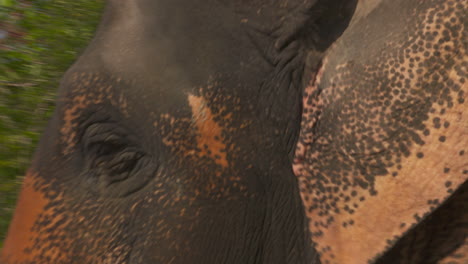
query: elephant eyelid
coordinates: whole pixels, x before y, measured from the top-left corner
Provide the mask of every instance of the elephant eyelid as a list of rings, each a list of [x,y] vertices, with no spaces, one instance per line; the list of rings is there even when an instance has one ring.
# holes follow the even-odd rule
[[[113,134],[106,133],[101,135],[88,138],[84,139],[83,154],[85,156],[106,156],[115,154],[120,152],[127,147],[127,142],[119,137]]]
[[[98,123],[93,123],[86,126],[83,130],[82,136],[84,140],[109,140],[116,139],[117,137],[121,138],[125,138],[126,132],[119,126],[114,123],[104,122],[100,122]]]
[[[99,166],[106,166],[110,168],[116,168],[122,165],[122,163],[133,161],[145,156],[144,153],[134,148],[128,147],[130,148],[123,147],[116,149],[110,149],[112,150],[104,149],[104,150],[98,146],[97,150],[93,150],[89,151],[88,155],[88,159],[92,159],[91,160],[92,167]]]
[[[129,132],[114,123],[94,123],[86,127],[82,135],[81,140],[85,152],[90,150],[90,148],[95,147],[103,146],[112,147],[121,147],[130,146],[137,147],[136,140],[132,140]]]

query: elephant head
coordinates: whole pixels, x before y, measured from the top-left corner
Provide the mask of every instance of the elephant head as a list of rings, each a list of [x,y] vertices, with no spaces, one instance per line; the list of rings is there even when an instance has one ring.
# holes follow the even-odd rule
[[[467,70],[466,0],[430,1],[257,0],[251,1],[109,0],[96,35],[86,50],[64,76],[59,89],[56,109],[45,131],[27,175],[0,259],[6,263],[238,263],[431,263],[466,259],[468,223],[467,196],[468,111],[465,103]]]

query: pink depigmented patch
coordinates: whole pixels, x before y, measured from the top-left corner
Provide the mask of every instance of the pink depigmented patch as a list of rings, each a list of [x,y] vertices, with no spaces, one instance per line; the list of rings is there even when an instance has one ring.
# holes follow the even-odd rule
[[[209,157],[214,160],[216,164],[220,165],[224,168],[229,166],[226,155],[226,146],[222,140],[223,128],[214,120],[214,116],[210,109],[202,97],[198,97],[190,94],[188,97],[189,104],[192,109],[192,119],[197,129],[197,144],[200,151],[199,155]]]

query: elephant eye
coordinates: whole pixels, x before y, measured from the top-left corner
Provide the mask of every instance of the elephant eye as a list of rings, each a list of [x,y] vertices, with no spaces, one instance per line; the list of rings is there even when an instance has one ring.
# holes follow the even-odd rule
[[[111,134],[107,137],[103,139],[99,139],[91,142],[88,146],[89,149],[93,151],[98,155],[108,155],[116,152],[121,150],[123,146],[123,142],[119,142],[119,141],[118,137]]]
[[[83,157],[85,161],[85,177],[88,177],[91,184],[91,188],[104,195],[123,196],[136,191],[144,186],[152,176],[156,167],[152,161],[151,157],[140,148],[137,143],[130,139],[129,133],[118,127],[114,124],[104,124],[100,123],[90,125],[86,130],[83,136]]]
[[[91,170],[109,184],[126,179],[131,176],[132,171],[137,167],[139,160],[145,155],[141,152],[131,147],[125,147],[119,144],[111,143],[103,141],[105,142],[95,142],[88,147],[89,160],[88,164],[90,170]]]

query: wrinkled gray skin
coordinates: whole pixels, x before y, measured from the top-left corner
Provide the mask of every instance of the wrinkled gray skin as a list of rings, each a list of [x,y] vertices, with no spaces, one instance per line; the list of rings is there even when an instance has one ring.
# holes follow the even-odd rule
[[[466,116],[467,30],[466,1],[312,0],[109,0],[96,36],[62,80],[55,112],[47,127],[27,176],[0,260],[5,264],[22,263],[279,263],[467,263],[467,185],[468,121]]]

